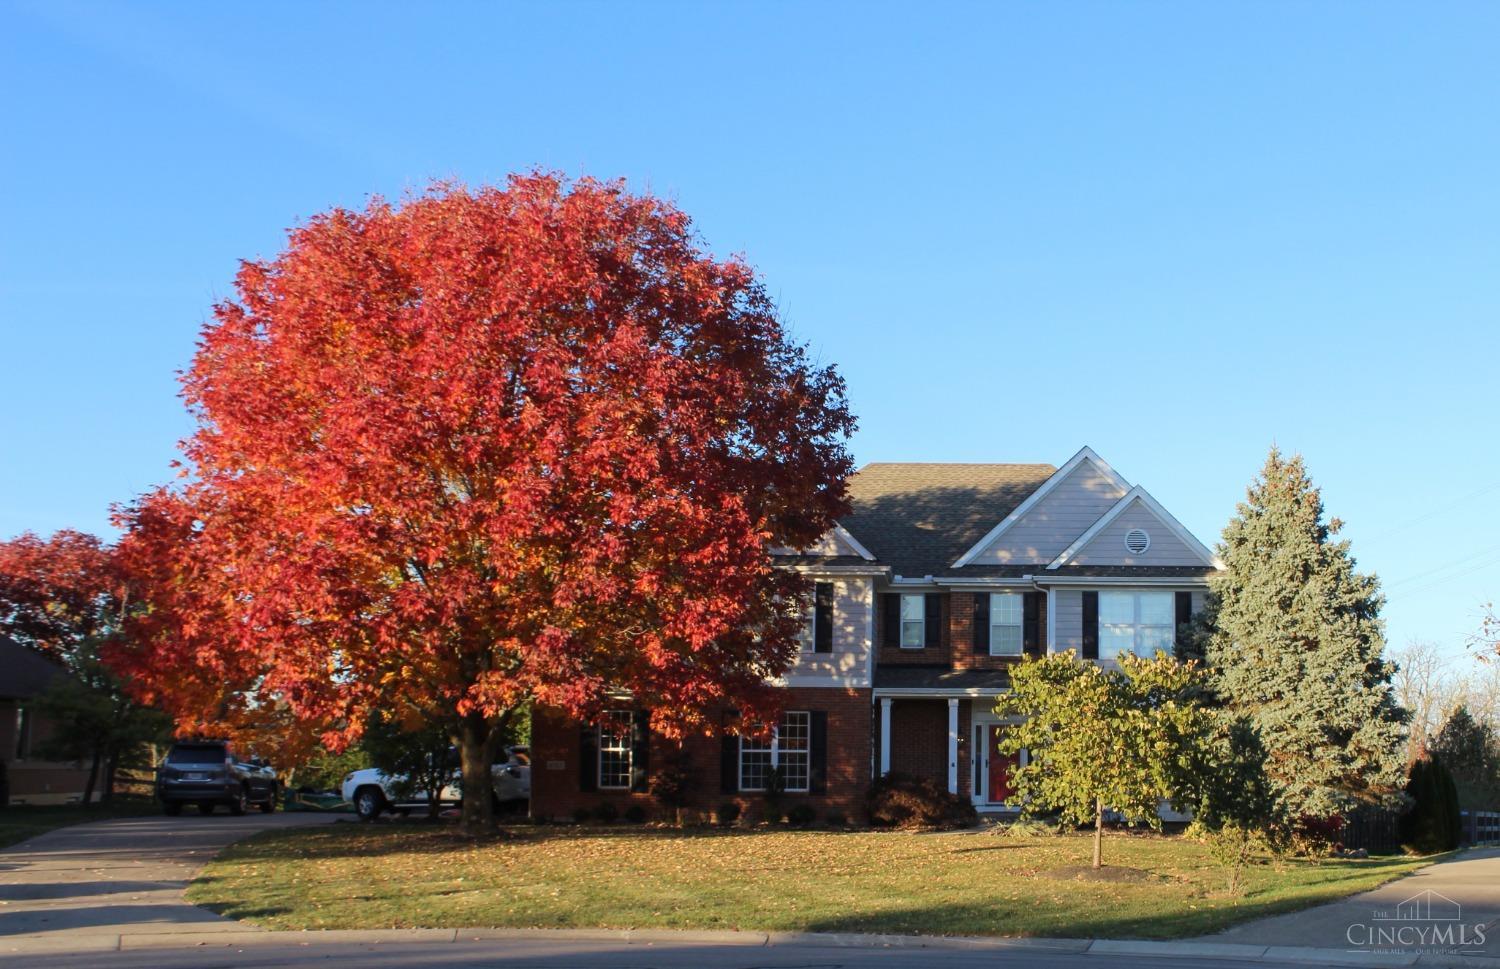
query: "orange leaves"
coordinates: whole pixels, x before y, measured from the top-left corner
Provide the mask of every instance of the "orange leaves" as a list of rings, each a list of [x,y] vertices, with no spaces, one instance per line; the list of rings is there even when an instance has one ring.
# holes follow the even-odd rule
[[[788,664],[797,621],[786,613],[783,580],[768,568],[767,547],[811,542],[844,510],[845,438],[853,427],[837,374],[810,366],[744,262],[718,262],[702,250],[686,215],[654,197],[628,195],[622,185],[533,173],[479,190],[444,184],[396,207],[378,200],[362,211],[331,210],[295,230],[276,259],[241,266],[235,299],[218,305],[183,387],[202,424],[185,448],[193,482],[179,492],[151,495],[126,513],[132,558],[150,580],[157,612],[140,630],[151,642],[138,667],[160,690],[211,716],[211,693],[267,700],[260,685],[274,684],[295,716],[348,734],[369,710],[392,701],[493,715],[534,695],[584,714],[613,689],[686,710],[732,698],[749,708],[770,702],[762,680]]]

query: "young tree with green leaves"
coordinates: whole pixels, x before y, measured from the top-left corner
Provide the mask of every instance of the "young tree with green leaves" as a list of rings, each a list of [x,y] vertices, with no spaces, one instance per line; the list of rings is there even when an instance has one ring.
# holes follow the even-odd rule
[[[1079,661],[1070,651],[1020,663],[1011,669],[1012,689],[997,700],[996,711],[1000,716],[1021,718],[999,742],[1002,753],[1029,752],[1028,763],[1012,770],[1012,780],[1024,810],[1031,814],[1058,812],[1066,822],[1094,824],[1093,867],[1102,867],[1102,843],[1105,812],[1112,809],[1130,820],[1160,828],[1158,807],[1164,800],[1178,806],[1188,801],[1187,777],[1205,760],[1201,747],[1211,732],[1211,714],[1193,699],[1202,687],[1199,668],[1159,655],[1152,660],[1123,655],[1117,669]]]
[[[1225,530],[1218,551],[1225,569],[1210,578],[1212,595],[1186,652],[1202,651],[1212,671],[1214,689],[1231,714],[1246,717],[1267,749],[1266,770],[1284,815],[1324,817],[1342,813],[1355,801],[1380,802],[1400,790],[1404,780],[1404,715],[1392,695],[1393,665],[1384,658],[1384,631],[1379,615],[1383,602],[1375,576],[1357,573],[1348,541],[1336,539],[1343,523],[1325,519],[1321,495],[1308,476],[1300,457],[1285,458],[1274,448]]]

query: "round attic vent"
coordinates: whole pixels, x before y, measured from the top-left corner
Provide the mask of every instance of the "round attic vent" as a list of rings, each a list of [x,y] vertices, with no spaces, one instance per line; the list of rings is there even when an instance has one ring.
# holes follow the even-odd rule
[[[1125,546],[1132,555],[1141,555],[1149,549],[1151,542],[1150,535],[1144,530],[1137,527],[1128,531],[1125,537]]]

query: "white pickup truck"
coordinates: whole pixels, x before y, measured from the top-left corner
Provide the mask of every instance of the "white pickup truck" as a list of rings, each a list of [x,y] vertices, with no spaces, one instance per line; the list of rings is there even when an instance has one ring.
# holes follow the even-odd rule
[[[403,795],[402,790],[408,787],[403,778],[389,776],[374,767],[348,773],[342,781],[341,794],[346,802],[352,803],[361,819],[372,820],[387,810],[402,814],[429,807],[425,791],[408,791]],[[492,765],[493,793],[495,801],[500,806],[517,805],[529,800],[531,788],[529,747],[513,746],[505,749],[506,761]],[[439,805],[458,805],[461,799],[460,775],[456,771],[439,793]]]

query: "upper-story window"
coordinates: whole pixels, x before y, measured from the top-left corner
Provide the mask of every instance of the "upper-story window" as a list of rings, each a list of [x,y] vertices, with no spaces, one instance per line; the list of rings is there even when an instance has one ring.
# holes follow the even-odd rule
[[[922,594],[901,594],[900,606],[901,635],[900,644],[902,649],[919,649],[925,647],[925,605],[926,597]]]
[[[1174,594],[1169,591],[1100,591],[1099,596],[1099,655],[1101,659],[1114,658],[1123,653],[1133,653],[1138,656],[1151,657],[1159,650],[1171,654],[1175,641],[1175,613]]]
[[[991,656],[1020,656],[1023,652],[1023,613],[1024,595],[1017,592],[1003,592],[990,594],[989,620],[990,624],[989,651]]]
[[[598,764],[598,788],[602,790],[618,790],[629,789],[631,785],[633,744],[632,739],[634,718],[629,710],[606,711],[599,723]]]
[[[797,637],[801,652],[806,653],[815,652],[815,640],[816,606],[812,597],[799,601],[799,614],[802,624]]]

